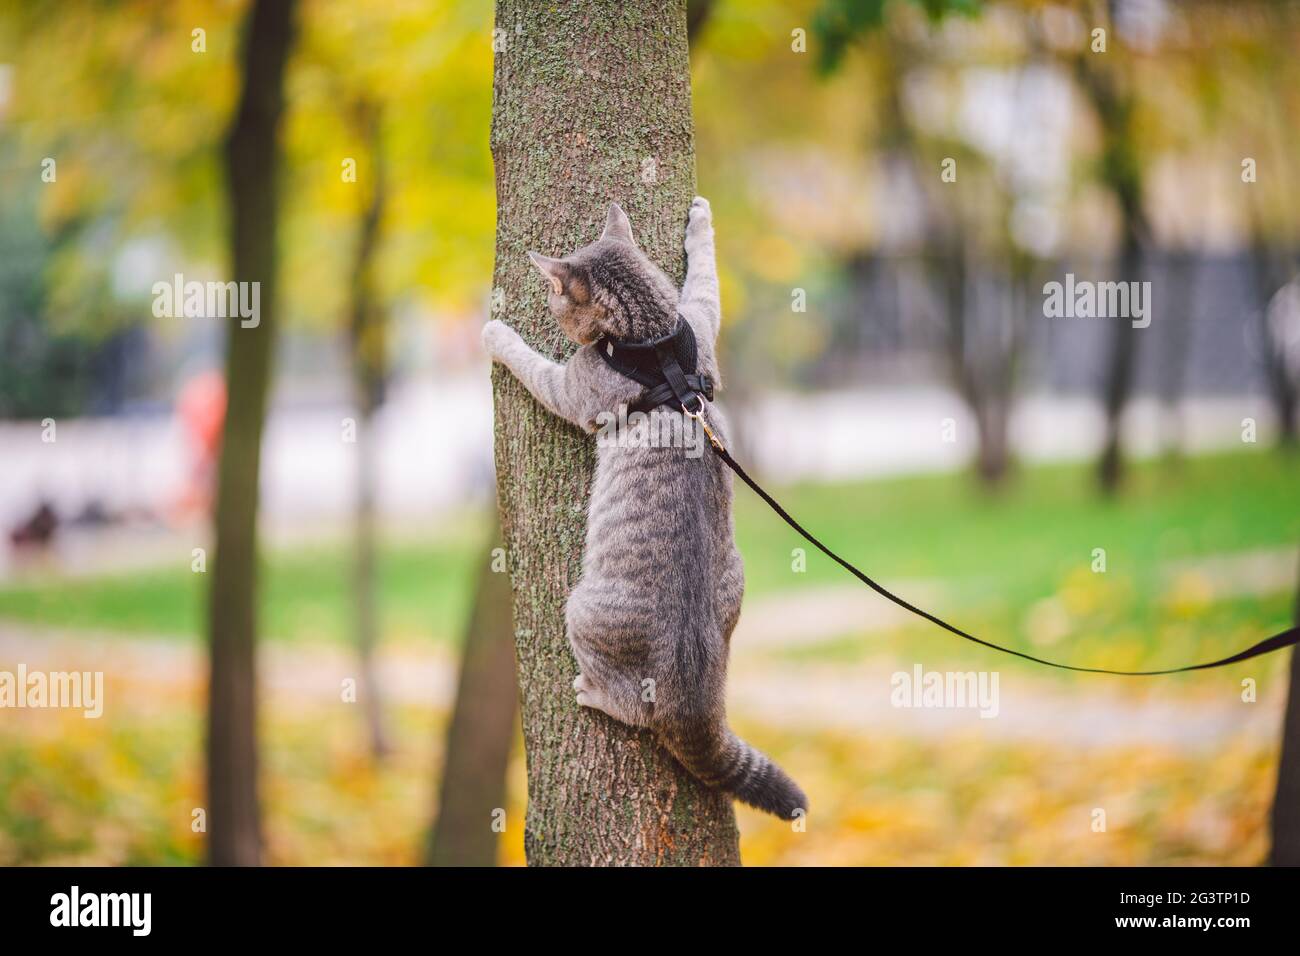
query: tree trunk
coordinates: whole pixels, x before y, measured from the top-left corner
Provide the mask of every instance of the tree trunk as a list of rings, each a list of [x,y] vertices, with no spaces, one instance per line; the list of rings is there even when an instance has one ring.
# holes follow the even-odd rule
[[[1297,384],[1290,380],[1281,348],[1283,344],[1273,333],[1268,320],[1269,307],[1275,294],[1292,278],[1286,255],[1271,245],[1256,211],[1253,224],[1250,257],[1258,307],[1255,313],[1269,395],[1273,403],[1278,422],[1278,442],[1284,449],[1294,445],[1297,437],[1296,392]]]
[[[493,866],[496,861],[499,830],[495,828],[498,811],[504,812],[507,769],[514,735],[517,700],[514,638],[512,625],[510,580],[504,568],[494,568],[492,553],[500,535],[495,527],[480,562],[474,600],[462,650],[459,679],[453,714],[447,730],[437,815],[431,834],[427,863],[432,866]]]
[[[1107,496],[1115,494],[1119,489],[1123,476],[1122,430],[1124,413],[1133,389],[1133,383],[1140,330],[1133,328],[1130,320],[1124,317],[1112,317],[1113,328],[1103,393],[1103,404],[1106,421],[1106,435],[1098,466],[1097,476],[1100,489]],[[1121,258],[1118,280],[1124,282],[1140,281],[1140,256],[1136,242],[1126,238]]]
[[[349,339],[355,399],[358,412],[355,448],[357,483],[354,518],[354,562],[353,566],[354,630],[359,660],[361,700],[373,757],[382,758],[391,751],[383,715],[383,694],[376,675],[374,658],[378,632],[375,574],[376,560],[375,525],[376,445],[373,434],[375,414],[383,401],[388,373],[386,314],[375,292],[374,261],[386,196],[379,113],[370,103],[357,106],[357,127],[370,146],[370,197],[362,214],[350,285]]]
[[[1085,52],[1076,62],[1076,74],[1097,115],[1102,131],[1101,179],[1115,197],[1121,216],[1121,244],[1115,279],[1124,282],[1142,281],[1144,245],[1149,232],[1143,206],[1142,165],[1134,139],[1133,118],[1135,106],[1131,77],[1122,75],[1122,69],[1106,59]],[[1124,413],[1132,393],[1140,331],[1125,317],[1112,317],[1110,348],[1101,397],[1106,419],[1106,438],[1097,466],[1097,480],[1102,493],[1109,496],[1118,491],[1123,475],[1122,428]],[[1108,0],[1106,6],[1110,26],[1116,22],[1116,0]],[[1110,56],[1123,56],[1118,50]]]
[[[498,211],[494,301],[500,303],[500,315],[538,349],[562,359],[573,352],[547,311],[543,283],[525,256],[530,248],[549,255],[564,255],[600,236],[608,201],[619,200],[632,218],[640,246],[679,282],[684,274],[683,232],[694,187],[693,128],[684,0],[558,0],[548,4],[498,0],[492,144],[496,172]],[[649,735],[577,705],[571,684],[578,671],[565,636],[564,604],[579,575],[587,504],[595,457],[592,440],[546,413],[513,377],[498,367],[493,373],[499,506],[514,594],[516,639],[529,791],[524,847],[532,865],[658,864],[675,865],[739,864],[738,837],[730,799],[695,782]]]
[[[979,435],[979,447],[976,464],[976,473],[984,489],[993,490],[1001,487],[1008,474],[1010,462],[1009,435],[1009,411],[1006,400],[1001,396],[986,399],[982,407],[976,409],[976,418]]]
[[[1164,360],[1159,372],[1159,390],[1163,411],[1161,443],[1163,456],[1167,464],[1179,464],[1183,456],[1184,433],[1181,405],[1185,392],[1194,314],[1193,295],[1198,268],[1196,256],[1184,249],[1175,249],[1167,255],[1163,273],[1167,290],[1164,298],[1168,304],[1160,310],[1158,320],[1165,324],[1159,344]]]
[[[258,0],[251,11],[243,45],[243,92],[227,139],[225,155],[230,207],[230,236],[233,280],[260,284],[258,324],[245,328],[238,318],[228,320],[226,371],[228,403],[224,425],[215,514],[215,554],[208,606],[211,659],[208,725],[208,856],[213,865],[259,865],[261,841],[257,780],[255,648],[257,621],[257,571],[256,526],[259,495],[260,445],[266,407],[276,325],[277,133],[283,105],[282,78],[292,35],[293,0]]]
[[[1132,107],[1131,100],[1111,94],[1096,97],[1103,123],[1105,146],[1104,177],[1115,195],[1120,210],[1122,233],[1116,280],[1129,283],[1142,281],[1144,265],[1143,240],[1148,231],[1143,210],[1139,163],[1135,153],[1129,123]],[[1140,333],[1147,330],[1134,328],[1129,317],[1120,316],[1109,319],[1113,325],[1102,399],[1106,418],[1106,436],[1096,476],[1101,490],[1107,497],[1116,493],[1123,479],[1122,427],[1124,414],[1133,390]]]
[[[1300,653],[1292,648],[1290,661],[1288,698],[1283,720],[1281,748],[1272,817],[1272,846],[1270,858],[1271,865],[1300,866]],[[1298,580],[1293,620],[1300,625],[1300,582]]]

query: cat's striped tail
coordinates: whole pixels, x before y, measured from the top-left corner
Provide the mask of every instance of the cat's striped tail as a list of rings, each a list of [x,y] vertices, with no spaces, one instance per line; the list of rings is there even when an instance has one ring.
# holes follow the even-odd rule
[[[806,796],[796,783],[767,756],[739,738],[725,725],[715,727],[687,728],[656,728],[659,738],[667,750],[694,776],[707,786],[730,793],[743,802],[788,821],[807,814],[808,804]]]

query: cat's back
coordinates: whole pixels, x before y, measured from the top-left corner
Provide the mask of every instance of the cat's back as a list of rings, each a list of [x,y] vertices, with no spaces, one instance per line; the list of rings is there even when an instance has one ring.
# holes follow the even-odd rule
[[[731,535],[731,484],[729,475],[696,425],[696,435],[683,431],[681,412],[652,411],[640,428],[630,427],[620,441],[598,435],[598,460],[591,498],[584,569],[584,585],[603,586],[618,592],[618,599],[648,598],[665,618],[675,618],[674,609],[680,598],[697,609],[712,602],[711,585],[736,560]],[[725,422],[710,408],[710,425],[725,436]],[[646,611],[646,601],[634,601],[639,613]]]

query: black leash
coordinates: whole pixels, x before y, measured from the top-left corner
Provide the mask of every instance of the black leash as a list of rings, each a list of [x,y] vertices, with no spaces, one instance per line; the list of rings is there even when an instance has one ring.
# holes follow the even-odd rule
[[[679,314],[673,331],[659,338],[642,342],[622,342],[605,338],[596,344],[598,353],[610,367],[647,388],[632,410],[648,411],[663,404],[677,404],[684,415],[699,422],[716,454],[735,474],[770,506],[792,529],[868,587],[896,605],[965,640],[1036,663],[1068,671],[1126,676],[1155,676],[1210,669],[1237,663],[1300,643],[1300,624],[1263,640],[1236,654],[1206,663],[1153,671],[1125,671],[1074,666],[1044,659],[985,640],[951,624],[896,595],[836,553],[804,528],[734,460],[705,419],[706,400],[713,400],[713,383],[707,375],[696,374],[697,354],[695,339],[688,322]]]
[[[1261,641],[1242,651],[1224,658],[1199,664],[1153,671],[1126,671],[1076,666],[1044,659],[982,639],[916,606],[889,590],[832,550],[803,527],[737,463],[704,422],[702,415],[692,415],[701,422],[718,457],[797,533],[875,592],[900,607],[957,636],[985,647],[1044,665],[1069,671],[1127,676],[1154,676],[1216,668],[1240,662],[1300,643],[1300,624]]]

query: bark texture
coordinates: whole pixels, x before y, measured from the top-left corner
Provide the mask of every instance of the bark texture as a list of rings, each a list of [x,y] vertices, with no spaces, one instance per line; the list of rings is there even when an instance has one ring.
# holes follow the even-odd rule
[[[543,282],[525,256],[529,248],[550,255],[564,255],[600,236],[608,202],[618,200],[629,213],[640,246],[680,284],[684,274],[683,236],[695,183],[685,0],[563,0],[548,4],[498,0],[492,144],[495,165],[498,213],[494,299],[500,316],[536,348],[561,360],[572,353],[546,308]],[[499,505],[514,594],[515,634],[530,795],[524,846],[531,865],[738,865],[738,836],[729,799],[698,784],[647,735],[577,706],[571,684],[578,671],[565,638],[564,603],[579,574],[594,453],[593,440],[548,414],[500,367],[493,369]]]
[[[211,661],[207,744],[208,852],[212,865],[258,865],[262,859],[257,770],[255,652],[257,629],[257,570],[256,527],[259,498],[260,449],[277,321],[276,273],[278,129],[283,109],[283,73],[292,38],[293,0],[257,0],[249,15],[242,47],[242,95],[226,141],[225,154],[230,212],[230,240],[233,280],[260,283],[260,313],[257,326],[244,328],[238,319],[228,319],[226,374],[228,401],[223,433],[215,514],[215,557],[210,585],[208,614]]]

